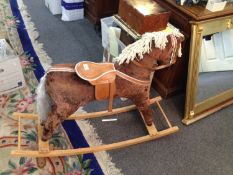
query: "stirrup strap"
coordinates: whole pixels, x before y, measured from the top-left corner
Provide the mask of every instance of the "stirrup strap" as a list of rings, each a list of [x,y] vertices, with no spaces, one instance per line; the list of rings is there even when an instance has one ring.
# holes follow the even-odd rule
[[[113,83],[109,83],[109,98],[108,111],[111,112],[112,112],[113,106],[112,108],[113,105],[114,91],[115,86],[114,88],[115,84],[115,82],[111,82]]]

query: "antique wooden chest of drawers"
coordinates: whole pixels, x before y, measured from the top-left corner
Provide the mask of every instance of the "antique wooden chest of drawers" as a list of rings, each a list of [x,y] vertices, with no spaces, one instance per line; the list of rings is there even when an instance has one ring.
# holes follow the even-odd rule
[[[119,0],[85,0],[85,14],[87,18],[91,20],[94,24],[100,24],[100,19],[104,17],[110,16],[114,14],[117,14],[118,10],[119,2]]]

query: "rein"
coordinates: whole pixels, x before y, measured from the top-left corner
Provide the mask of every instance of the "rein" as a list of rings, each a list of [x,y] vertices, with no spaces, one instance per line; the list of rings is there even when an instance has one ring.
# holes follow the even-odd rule
[[[153,67],[149,67],[137,61],[134,60],[131,62],[139,67],[147,69],[151,71],[155,71],[163,69],[169,67],[177,62],[176,61],[174,58],[175,58],[175,54],[177,49],[177,40],[175,36],[173,35],[171,35],[172,45],[172,53],[170,61],[170,63],[166,65],[155,66]]]

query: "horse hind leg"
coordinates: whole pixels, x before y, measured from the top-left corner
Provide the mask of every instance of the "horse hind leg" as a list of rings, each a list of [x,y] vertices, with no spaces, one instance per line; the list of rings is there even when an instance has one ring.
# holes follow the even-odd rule
[[[42,121],[44,122],[40,124],[43,125],[43,128],[42,141],[48,141],[52,136],[52,135],[57,128],[60,122],[60,117],[57,113],[57,111],[56,106],[53,106],[51,111],[49,112],[48,117],[45,121]]]
[[[58,107],[57,105],[53,105],[52,108],[52,109],[49,114],[47,120],[43,122],[43,128],[42,141],[46,141],[49,140],[57,129],[60,124],[67,118],[76,111],[76,106],[68,107],[70,108]]]

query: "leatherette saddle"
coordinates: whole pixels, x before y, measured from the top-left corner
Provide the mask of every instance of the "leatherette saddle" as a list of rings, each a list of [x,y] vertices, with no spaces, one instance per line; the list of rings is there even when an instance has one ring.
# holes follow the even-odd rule
[[[76,72],[79,77],[87,81],[91,84],[95,86],[95,98],[98,100],[102,100],[109,99],[109,111],[112,111],[112,103],[116,90],[115,81],[116,75],[116,71],[113,63],[96,63],[88,61],[83,61],[76,64],[75,69]]]

